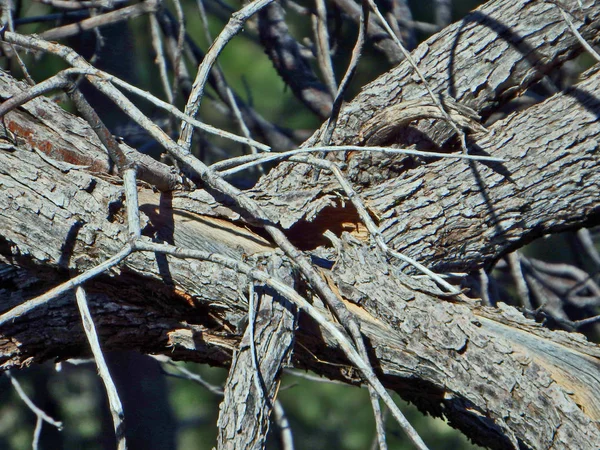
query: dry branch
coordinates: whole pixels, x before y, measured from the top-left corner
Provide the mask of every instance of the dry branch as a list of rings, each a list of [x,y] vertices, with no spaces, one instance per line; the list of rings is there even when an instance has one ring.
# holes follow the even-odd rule
[[[369,341],[373,359],[388,386],[434,414],[444,414],[477,441],[505,449],[519,441],[533,448],[561,447],[595,448],[600,440],[594,419],[598,417],[597,380],[598,349],[575,335],[546,331],[508,307],[498,311],[471,304],[452,304],[418,291],[427,287],[396,272],[374,248],[343,234],[341,248],[327,250],[340,258],[328,276],[334,286],[351,307]],[[99,167],[99,171],[72,169],[65,171],[41,158],[33,149],[47,149],[40,138],[52,130],[24,110],[9,112],[4,121],[12,133],[0,154],[2,161],[2,198],[3,260],[19,268],[10,274],[17,279],[38,280],[11,290],[14,304],[54,285],[62,268],[85,270],[115,254],[129,238],[122,203],[122,186],[105,173],[107,158],[86,124],[40,98],[27,105],[35,114],[41,110],[46,123],[65,127],[52,148],[56,154],[58,142],[68,149],[87,148],[88,166]],[[151,353],[166,353],[180,358],[226,365],[231,362],[231,351],[239,345],[247,306],[238,299],[248,284],[246,277],[213,264],[136,254],[126,265],[86,285],[92,309],[105,349],[132,348]],[[271,243],[246,228],[238,215],[205,192],[157,194],[140,187],[143,234],[162,232],[161,238],[191,248],[205,249],[252,259],[271,254]],[[3,327],[2,366],[8,368],[35,361],[76,356],[85,351],[85,343],[73,305],[58,300]],[[351,382],[361,381],[326,335],[305,320],[300,329],[293,360],[296,365]],[[351,215],[329,199],[338,212],[324,216],[313,228],[289,229],[288,236],[298,239],[315,239],[322,226],[342,231],[344,219],[351,225]],[[289,201],[289,197],[263,193],[261,199],[275,205]],[[356,260],[376,269],[371,277],[362,278]],[[549,170],[546,182],[558,185],[565,173]],[[583,114],[578,133],[598,127]],[[581,187],[563,191],[566,200],[578,198]],[[590,368],[573,374],[559,359],[568,358],[570,366]],[[594,89],[593,78],[577,88],[579,93]],[[312,188],[307,188],[296,197],[310,199]],[[550,220],[555,211],[535,213]],[[447,246],[459,255],[464,245]],[[587,157],[589,171],[598,157]],[[323,364],[318,361],[333,361],[343,366]],[[582,153],[574,151],[560,160]],[[494,170],[477,166],[495,176]]]
[[[271,221],[266,229],[285,229],[285,237],[312,255],[312,265],[327,282],[326,289],[349,308],[366,338],[371,363],[386,386],[434,415],[443,415],[475,441],[493,448],[600,448],[600,349],[577,334],[548,331],[506,305],[495,310],[463,297],[459,303],[433,295],[430,283],[409,278],[371,243],[337,180],[324,172],[315,180],[311,164],[282,163],[249,192],[241,206],[259,205]],[[356,187],[390,246],[413,255],[440,271],[467,271],[486,266],[513,249],[543,234],[598,223],[600,187],[598,145],[600,106],[600,76],[592,72],[576,86],[522,112],[514,114],[471,136],[470,150],[506,159],[504,163],[442,160],[420,164],[411,159],[352,152],[334,160],[345,164],[345,174]],[[0,275],[4,311],[55,286],[72,271],[82,273],[130,246],[122,182],[114,175],[108,157],[88,125],[45,99],[36,99],[4,116],[0,152],[0,260],[6,267]],[[247,367],[231,374],[228,393],[253,387],[250,376],[239,380],[253,368],[243,339],[248,305],[239,298],[247,289],[251,272],[217,264],[216,257],[205,261],[175,258],[158,253],[134,253],[127,261],[85,284],[89,304],[105,349],[131,349],[226,366]],[[484,116],[579,52],[579,43],[554,6],[544,2],[492,2],[422,45],[413,55],[434,89],[460,101]],[[228,197],[202,190],[157,193],[145,184],[138,186],[143,237],[232,258],[247,267],[288,263],[272,242]],[[0,326],[0,365],[5,369],[56,358],[79,356],[87,352],[72,293]],[[367,87],[341,114],[332,142],[360,144],[360,129],[372,130],[374,115],[388,109],[378,120],[396,117],[400,103],[425,95],[406,61]],[[293,365],[356,384],[366,381],[339,349],[339,342],[305,314],[300,316],[292,358]],[[280,344],[269,365],[264,402],[243,413],[263,417],[255,432],[239,436],[240,442],[260,442],[278,373],[289,357],[294,318],[283,308],[276,313],[285,317],[280,342],[262,339],[259,345]],[[424,118],[410,131],[393,123],[389,139],[402,141],[416,129],[445,150],[454,149],[447,126]],[[297,272],[286,271],[287,282],[303,292],[332,323],[336,320]],[[592,20],[580,23],[579,34],[597,43],[599,6],[588,1],[585,10]],[[2,73],[0,96],[6,99],[26,88]],[[169,173],[167,166],[141,159],[141,168],[152,165],[158,173]],[[226,185],[209,170],[206,180],[219,188]],[[322,237],[328,229],[334,234],[333,244]],[[244,420],[227,413],[222,420]],[[494,55],[493,61],[473,55]],[[268,307],[280,307],[266,297]],[[202,92],[205,78],[196,87]],[[306,144],[317,143],[318,134]]]

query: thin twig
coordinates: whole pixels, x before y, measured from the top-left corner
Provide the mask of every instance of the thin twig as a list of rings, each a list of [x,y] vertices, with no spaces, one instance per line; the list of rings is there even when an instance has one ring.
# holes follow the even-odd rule
[[[343,386],[347,386],[347,384],[340,381],[334,380],[330,380],[330,379],[315,375],[312,375],[303,371],[296,369],[291,369],[287,368],[289,369],[284,369],[285,373],[289,375],[315,382],[340,385]]]
[[[594,262],[596,266],[600,269],[600,254],[596,248],[593,241],[590,231],[586,228],[583,228],[577,231],[577,237],[581,245],[588,256]]]
[[[384,418],[379,401],[379,397],[373,387],[369,385],[369,394],[374,414],[376,426],[376,433],[379,450],[387,450],[387,446],[385,430],[385,422]]]
[[[36,423],[33,436],[32,444],[32,448],[33,450],[37,450],[39,447],[39,441],[41,434],[43,422],[43,420],[38,416],[36,419]]]
[[[89,103],[77,87],[76,83],[71,82],[65,91],[83,118],[87,121],[91,128],[96,134],[106,149],[109,156],[112,162],[117,168],[119,174],[123,174],[123,171],[131,165],[131,162],[112,134],[104,124],[95,110]]]
[[[600,62],[600,55],[593,48],[583,37],[579,32],[569,17],[569,16],[562,7],[562,6],[557,3],[554,3],[561,13],[562,16],[568,27],[572,32],[581,44],[596,61]]]
[[[135,250],[162,253],[183,259],[188,258],[209,261],[246,275],[260,283],[267,285],[292,302],[300,309],[309,315],[329,333],[349,359],[359,370],[367,382],[373,386],[399,424],[408,435],[418,449],[428,449],[418,434],[406,419],[385,388],[377,378],[371,367],[359,354],[347,337],[329,320],[319,312],[316,308],[297,293],[294,289],[265,272],[251,266],[245,262],[210,252],[178,248],[171,245],[136,241]]]
[[[33,47],[40,50],[56,54],[68,60],[72,59],[75,66],[72,70],[72,73],[79,73],[88,76],[93,76],[97,77],[99,82],[104,82],[109,81],[134,94],[148,101],[158,107],[172,114],[176,117],[208,133],[227,139],[247,145],[252,146],[267,152],[271,150],[269,146],[261,143],[214,127],[199,121],[180,111],[172,105],[159,99],[145,91],[134,86],[114,76],[95,68],[86,62],[73,51],[65,47],[58,44],[43,41],[32,36],[25,36],[15,33],[6,33],[5,36],[9,39],[14,38],[16,44],[26,47]]]
[[[218,171],[222,176],[226,177],[248,169],[256,165],[263,164],[274,161],[281,160],[290,159],[294,156],[309,153],[321,153],[355,151],[356,152],[379,152],[389,154],[398,154],[423,157],[424,158],[443,158],[469,160],[485,162],[494,162],[501,163],[507,161],[502,158],[474,155],[470,155],[459,153],[443,153],[386,147],[372,146],[361,146],[343,145],[341,146],[326,146],[306,147],[284,152],[253,155],[246,155],[235,157],[220,161],[210,166],[213,169]]]
[[[329,44],[329,37],[327,25],[327,8],[324,0],[315,0],[316,4],[316,16],[312,16],[317,52],[317,58],[321,72],[324,77],[331,96],[334,97],[338,90],[331,58],[331,50]]]
[[[136,177],[137,168],[130,168],[124,170],[123,175],[123,179],[125,194],[127,219],[128,223],[129,238],[131,241],[141,238],[140,219],[137,190]]]
[[[179,71],[183,66],[182,62],[182,58],[185,35],[186,35],[184,18],[183,17],[183,9],[180,0],[172,0],[175,7],[176,14],[177,18],[177,27],[178,33],[176,47],[174,53],[174,70],[175,74],[173,81],[172,91],[177,93],[178,89],[179,75]]]
[[[211,46],[200,65],[190,94],[185,109],[185,114],[191,117],[195,117],[200,105],[203,96],[205,85],[211,69],[217,58],[225,46],[243,27],[246,21],[253,15],[261,9],[269,4],[274,0],[255,0],[240,10],[232,14],[229,22],[216,39]],[[182,126],[181,134],[178,143],[185,151],[189,153],[193,130],[186,121]]]
[[[490,300],[489,289],[489,277],[486,270],[482,267],[479,271],[480,293],[482,300],[484,305],[489,306],[493,306]]]
[[[369,10],[366,6],[366,2],[362,2],[361,16],[359,22],[359,30],[356,42],[353,48],[350,62],[338,90],[332,106],[332,111],[328,120],[326,128],[321,139],[322,144],[326,146],[330,144],[331,137],[336,126],[339,115],[346,91],[358,65],[364,43],[369,14]]]
[[[1,14],[0,18],[3,26],[7,26],[8,30],[14,33],[14,22],[13,18],[14,6],[12,0],[1,0],[0,2]],[[30,86],[34,86],[36,84],[29,72],[24,62],[18,52],[16,48],[11,44],[9,44],[10,49],[16,58],[18,64],[27,82]],[[10,58],[11,56],[9,51],[5,51],[5,54]]]
[[[132,247],[128,243],[122,250],[104,262],[63,283],[43,294],[32,299],[28,300],[23,303],[0,315],[0,326],[14,320],[40,306],[45,304],[72,289],[108,270],[118,264],[130,255],[132,251]]]
[[[464,132],[445,109],[440,100],[433,91],[429,83],[409,52],[395,34],[379,10],[379,9],[373,0],[366,0],[371,8],[377,16],[386,31],[398,47],[415,72],[421,80],[429,95],[444,117],[458,135],[464,152],[468,154],[468,148],[466,140],[466,136]]]
[[[53,41],[76,35],[84,31],[91,30],[98,27],[110,25],[137,17],[149,13],[154,13],[158,10],[159,4],[159,0],[147,0],[140,3],[86,19],[79,22],[59,27],[40,33],[40,37],[49,41]]]
[[[397,47],[395,43],[387,36],[385,31],[373,17],[368,22],[367,33],[375,48],[383,52],[390,63],[394,65],[398,64],[402,59]],[[359,23],[361,14],[359,3],[354,0],[333,0],[337,7],[350,17],[354,22]]]
[[[12,376],[11,370],[6,370],[4,373],[10,381],[18,395],[21,399],[36,416],[37,420],[35,427],[33,442],[33,448],[36,449],[39,441],[39,436],[42,426],[42,422],[46,422],[62,431],[63,423],[55,420],[38,407],[33,402],[25,392],[16,378]]]
[[[59,9],[76,10],[80,9],[97,8],[112,8],[117,5],[121,3],[126,3],[131,0],[88,0],[84,1],[66,0],[36,0],[40,3],[52,6],[53,7]]]
[[[218,82],[224,87],[227,102],[240,129],[242,133],[247,139],[251,139],[251,134],[249,128],[245,122],[232,89],[227,84],[221,68],[217,61],[214,68],[214,76],[218,78]],[[202,22],[206,37],[208,42],[212,42],[212,37],[209,28],[208,20],[204,6],[203,0],[197,0],[197,4],[199,9]],[[249,145],[252,154],[258,153],[257,147]],[[261,173],[264,173],[264,169],[260,167]]]
[[[168,80],[166,61],[160,33],[160,28],[155,14],[151,14],[149,18],[150,20],[150,28],[152,45],[156,54],[155,62],[159,69],[159,76],[169,104],[174,104],[174,98],[173,91]]]
[[[515,283],[516,288],[523,307],[529,309],[529,310],[533,309],[526,280],[523,275],[519,252],[515,251],[507,256],[507,259],[511,274]]]
[[[170,358],[166,356],[162,355],[149,355],[164,365],[168,365],[172,367],[176,370],[181,373],[181,375],[175,374],[165,371],[166,374],[170,376],[174,376],[189,380],[199,384],[210,392],[214,394],[219,396],[223,396],[224,392],[222,387],[211,384],[207,382],[199,375],[190,371],[184,367],[177,364]]]
[[[96,330],[88,305],[85,290],[79,285],[76,290],[76,295],[77,305],[82,319],[83,327],[89,343],[101,378],[105,387],[110,407],[118,450],[126,450],[127,448],[125,433],[125,425],[123,408],[114,383],[111,376],[102,351]]]
[[[174,106],[169,104],[134,86],[118,78],[101,71],[97,71],[96,75],[110,81],[128,91],[139,96],[170,113],[194,127],[211,134],[259,149],[266,152],[270,151],[271,147],[249,138],[244,137],[225,131],[204,123],[182,112]]]
[[[280,401],[276,399],[273,405],[273,418],[278,427],[280,431],[282,450],[294,450],[293,437],[290,425],[284,410],[283,406]]]

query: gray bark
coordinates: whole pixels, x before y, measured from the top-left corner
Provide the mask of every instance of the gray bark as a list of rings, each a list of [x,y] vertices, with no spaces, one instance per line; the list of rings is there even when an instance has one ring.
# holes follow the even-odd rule
[[[265,176],[251,194],[299,246],[337,263],[322,272],[360,323],[370,350],[371,362],[386,386],[434,415],[443,416],[477,442],[492,448],[600,448],[600,349],[576,333],[552,332],[525,318],[513,307],[487,308],[476,301],[455,303],[431,294],[432,286],[408,277],[378,251],[364,235],[349,201],[341,201],[340,188],[324,170],[316,181],[309,165],[284,163]],[[600,186],[598,149],[600,77],[593,73],[572,89],[489,126],[490,134],[471,136],[478,151],[507,159],[503,164],[470,164],[448,160],[426,162],[353,153],[345,155],[346,173],[372,211],[391,246],[440,271],[468,271],[490,264],[505,253],[542,235],[598,222]],[[4,116],[4,134],[0,151],[0,259],[4,264],[0,287],[3,312],[69,278],[69,272],[82,272],[111,257],[128,241],[121,184],[111,172],[107,156],[87,125],[46,100],[38,99]],[[253,374],[244,337],[247,303],[239,299],[248,290],[248,277],[212,263],[137,253],[117,268],[85,285],[105,349],[129,349],[244,369],[232,372],[228,388],[234,399],[238,388],[256,400],[250,377],[236,386],[242,374]],[[578,52],[578,47],[550,3],[493,1],[460,24],[449,27],[416,50],[417,61],[433,86],[485,115]],[[214,251],[262,265],[281,266],[281,257],[269,242],[224,202],[203,191],[157,194],[143,184],[139,187],[144,235],[186,247]],[[88,352],[71,294],[0,327],[0,364],[5,369],[56,358],[64,359]],[[361,127],[382,108],[425,95],[405,62],[370,85],[343,110],[334,143],[354,143]],[[220,416],[224,439],[238,431],[241,417],[260,417],[258,432],[238,439],[260,445],[279,369],[287,362],[294,320],[279,303],[266,301],[283,325],[281,342],[258,338],[260,367],[269,355],[267,393],[254,408]],[[356,385],[362,381],[331,339],[313,322],[301,316],[291,363]],[[435,145],[449,145],[447,126],[425,120],[412,128],[428,133]],[[0,96],[6,98],[24,87],[6,75],[0,76]],[[597,19],[581,29],[590,40],[597,41]],[[500,20],[515,39],[489,32]],[[329,228],[341,239],[334,247],[320,236]],[[594,4],[585,10],[595,19],[600,7]],[[288,284],[303,285],[290,271]],[[236,405],[226,399],[223,411]]]
[[[266,291],[257,295],[258,305],[255,315],[254,336],[251,336],[249,324],[234,356],[225,389],[225,397],[222,404],[217,425],[219,429],[217,441],[219,449],[258,449],[265,448],[271,413],[279,385],[279,376],[283,368],[289,365],[293,348],[294,331],[296,326],[296,316],[293,305],[278,295],[273,296]],[[268,269],[279,278],[293,285],[294,281],[289,267],[286,267],[281,259],[276,258]],[[251,341],[253,338],[255,346],[257,368],[253,362]]]

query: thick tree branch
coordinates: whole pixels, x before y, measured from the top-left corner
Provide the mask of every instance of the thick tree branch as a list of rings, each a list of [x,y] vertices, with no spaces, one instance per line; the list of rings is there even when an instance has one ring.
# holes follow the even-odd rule
[[[479,442],[506,449],[518,442],[533,448],[561,447],[596,448],[600,437],[592,418],[600,417],[597,370],[599,349],[571,335],[549,332],[524,319],[511,307],[498,311],[471,304],[451,304],[420,291],[427,287],[398,273],[376,250],[344,234],[340,249],[321,249],[321,255],[338,261],[333,271],[324,271],[331,284],[348,303],[370,343],[373,362],[388,386],[434,414],[443,414]],[[4,261],[16,267],[4,284],[13,300],[7,308],[55,285],[63,267],[81,271],[115,254],[128,239],[122,203],[122,188],[109,176],[73,168],[66,170],[31,151],[33,137],[46,127],[24,111],[14,111],[5,116],[5,123],[26,122],[37,133],[21,134],[25,128],[15,128],[0,154],[3,245],[1,252]],[[107,349],[131,348],[150,353],[167,353],[178,358],[228,365],[231,361],[231,350],[238,347],[247,306],[238,297],[248,287],[247,277],[207,262],[189,262],[137,253],[122,268],[85,285],[101,337]],[[270,242],[239,225],[240,218],[202,190],[189,194],[160,195],[140,189],[144,235],[159,237],[186,247],[204,249],[247,258],[273,252]],[[67,358],[85,353],[85,342],[71,298],[66,297],[3,327],[2,360],[5,368],[50,358]],[[309,320],[302,320],[293,363],[348,382],[361,381],[331,340]],[[77,137],[87,143],[89,161],[105,157],[89,127],[41,98],[33,103],[46,116],[58,113],[66,129],[79,129]],[[288,235],[310,239],[320,228],[291,229]],[[589,114],[582,116],[576,133],[597,127]],[[564,173],[547,170],[548,183],[558,184]],[[327,214],[330,224],[349,219],[341,214]],[[263,204],[283,202],[284,198],[262,195]],[[557,213],[552,208],[535,212],[549,220]],[[594,78],[578,87],[577,93],[593,88]],[[578,157],[576,150],[564,152],[560,161]],[[478,169],[504,180],[495,170],[477,165]],[[361,277],[364,265],[375,268],[368,278]],[[577,191],[564,191],[576,205]],[[64,131],[65,148],[73,135]],[[464,246],[459,244],[451,250],[458,254]],[[470,190],[473,181],[465,175]],[[343,365],[322,364],[324,360]]]
[[[286,237],[312,255],[311,270],[318,267],[329,288],[348,307],[366,338],[371,363],[385,385],[434,415],[443,415],[477,442],[495,448],[600,448],[600,350],[578,335],[548,331],[505,304],[494,310],[467,299],[455,304],[432,294],[432,285],[403,275],[370,241],[337,181],[324,172],[315,180],[310,165],[284,163],[266,175],[258,186],[245,195],[285,230]],[[543,234],[597,222],[600,190],[598,145],[600,106],[599,75],[591,74],[578,85],[535,106],[470,135],[470,151],[504,157],[506,163],[470,163],[442,160],[424,163],[402,157],[375,157],[357,151],[338,158],[390,245],[442,271],[465,271],[484,266],[511,250]],[[42,98],[4,115],[0,149],[0,293],[3,312],[53,287],[70,276],[104,262],[129,243],[121,182],[113,175],[108,158],[87,124]],[[248,305],[239,298],[247,289],[249,276],[214,262],[176,259],[160,254],[136,253],[124,263],[85,285],[104,348],[168,354],[176,358],[246,368],[230,374],[229,392],[235,397],[252,365],[243,341]],[[434,90],[468,105],[485,116],[579,52],[579,44],[553,5],[540,1],[514,3],[502,0],[490,3],[421,46],[414,54]],[[202,190],[157,194],[144,184],[139,189],[144,237],[223,255],[256,265],[281,258],[263,232],[250,226],[226,200]],[[4,368],[83,355],[87,350],[72,295],[65,295],[0,327],[0,365]],[[334,143],[360,143],[360,131],[381,109],[424,95],[406,62],[370,85],[341,114]],[[365,383],[328,333],[308,317],[300,315],[292,364],[350,383]],[[288,360],[294,317],[281,308],[281,340],[260,339],[260,344],[280,346],[266,373],[266,399],[243,413],[261,417],[261,426],[239,438],[246,443],[260,441],[280,368]],[[454,141],[445,123],[423,119],[411,129],[399,128],[391,134],[400,144],[424,144],[413,136],[426,134],[432,146],[452,151]],[[590,20],[579,25],[580,34],[597,42],[599,6],[585,2]],[[288,280],[333,322],[334,318],[297,274],[288,272]],[[224,443],[242,420],[226,401],[222,419]],[[2,73],[0,85],[4,99],[24,88]],[[333,244],[321,237],[325,230],[334,232]],[[168,168],[158,165],[157,173],[168,173]]]

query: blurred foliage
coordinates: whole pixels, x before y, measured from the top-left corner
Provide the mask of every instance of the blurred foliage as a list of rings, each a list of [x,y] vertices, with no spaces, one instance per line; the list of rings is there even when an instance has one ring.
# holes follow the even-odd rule
[[[113,433],[110,421],[103,420],[103,415],[108,414],[104,390],[98,378],[92,362],[75,366],[63,362],[61,372],[56,372],[50,363],[14,373],[31,399],[54,418],[63,422],[64,429],[60,432],[44,423],[40,445],[40,449],[99,450],[114,448]],[[359,450],[371,448],[375,435],[375,426],[367,390],[327,381],[312,381],[287,373],[282,379],[279,395],[292,429],[295,448],[299,450]],[[217,432],[216,424],[221,398],[193,381],[167,376],[170,404],[176,418],[177,450],[209,450],[213,448]],[[36,418],[17,396],[6,377],[0,379],[0,449],[17,450],[30,448]],[[396,397],[397,402],[430,448],[466,450],[480,448],[468,442],[466,437],[451,428],[442,420],[424,416],[413,406]],[[223,385],[227,375],[226,370],[192,363],[178,363],[213,385]],[[413,447],[395,421],[388,414],[386,424],[388,443],[390,450],[412,449]],[[272,425],[267,448],[277,450],[281,448],[276,427]],[[130,373],[130,377],[143,377],[144,373]],[[126,417],[128,408],[136,406],[124,402]],[[135,422],[129,421],[127,427],[136,426]],[[170,367],[168,372],[177,373]]]

